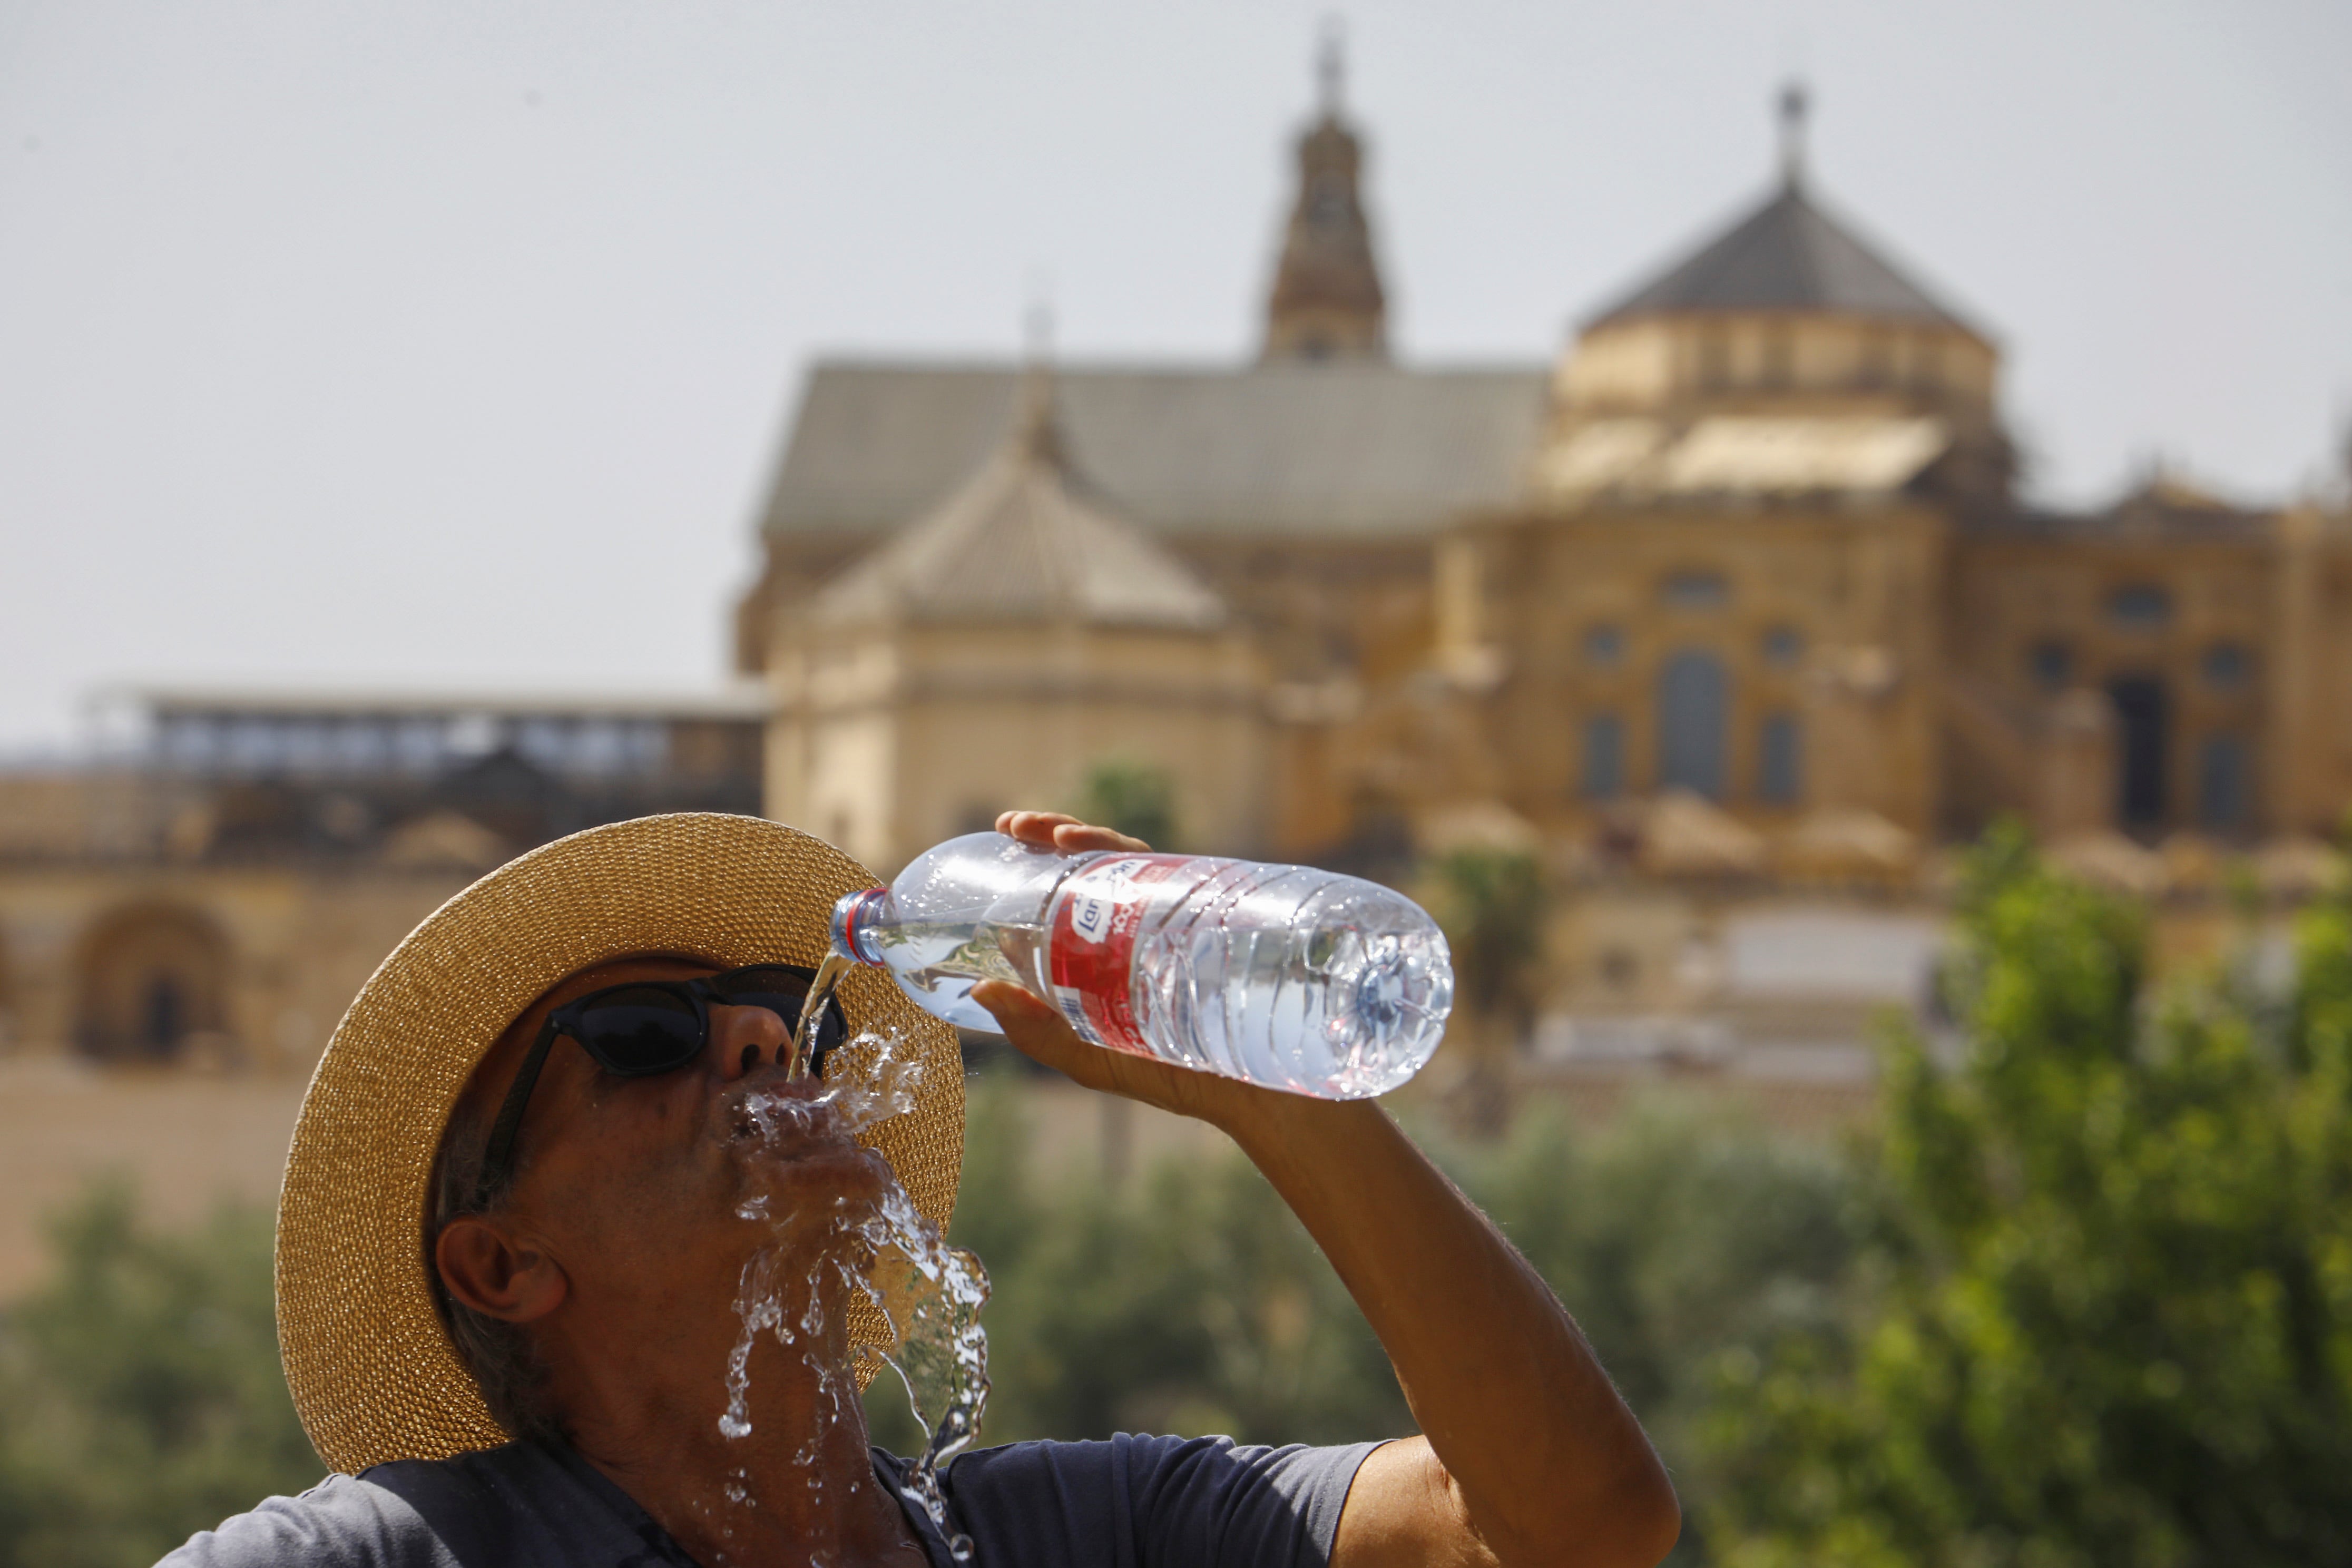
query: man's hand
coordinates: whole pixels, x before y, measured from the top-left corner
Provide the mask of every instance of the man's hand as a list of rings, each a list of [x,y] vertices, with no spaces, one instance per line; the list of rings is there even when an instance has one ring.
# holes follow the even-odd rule
[[[1023,1053],[1087,1088],[1119,1095],[1236,1131],[1235,1119],[1271,1114],[1276,1117],[1315,1104],[1298,1097],[1086,1042],[1058,1011],[1021,986],[1004,982],[984,982],[971,991],[971,997],[996,1017],[1008,1039]],[[1147,851],[1151,847],[1141,840],[1057,813],[1010,811],[997,818],[996,830],[1034,847],[1074,855],[1106,850]]]

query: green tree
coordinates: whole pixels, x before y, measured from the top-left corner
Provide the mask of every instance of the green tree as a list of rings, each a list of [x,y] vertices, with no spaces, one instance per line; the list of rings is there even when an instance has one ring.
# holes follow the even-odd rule
[[[986,1260],[995,1287],[987,1313],[994,1387],[982,1442],[1103,1436],[1118,1430],[1229,1434],[1244,1440],[1338,1442],[1410,1431],[1411,1418],[1380,1347],[1330,1268],[1279,1200],[1238,1153],[1164,1163],[1116,1187],[1075,1172],[1035,1169],[1016,1076],[994,1071],[973,1080],[964,1176],[953,1235]],[[1659,1100],[1600,1131],[1580,1131],[1557,1116],[1526,1116],[1501,1144],[1428,1143],[1563,1297],[1665,1452],[1688,1500],[1703,1500],[1716,1483],[1692,1435],[1706,1417],[1714,1367],[1727,1354],[1759,1356],[1785,1337],[1832,1332],[1855,1240],[1853,1189],[1832,1152],[1782,1142],[1728,1112]],[[1678,1561],[1699,1562],[1704,1550],[1695,1525]],[[903,1420],[890,1390],[877,1421]],[[877,1440],[903,1447],[910,1436],[893,1427]]]
[[[1455,973],[1455,1009],[1447,1033],[1456,1068],[1456,1109],[1472,1129],[1489,1135],[1501,1131],[1509,1116],[1507,1062],[1531,1031],[1536,1005],[1536,976],[1544,942],[1549,894],[1540,865],[1531,852],[1467,847],[1437,857],[1423,876],[1433,913],[1445,931]]]
[[[1851,1177],[1832,1150],[1772,1134],[1734,1109],[1664,1096],[1636,1101],[1626,1113],[1600,1129],[1579,1129],[1556,1114],[1525,1117],[1500,1146],[1445,1152],[1445,1164],[1561,1297],[1667,1462],[1685,1507],[1685,1534],[1672,1560],[1678,1564],[1709,1560],[1706,1505],[1721,1482],[1703,1440],[1716,1396],[1717,1369],[1727,1360],[1755,1360],[1789,1339],[1839,1335],[1860,1222]]]
[[[0,1316],[0,1565],[146,1565],[189,1536],[269,1496],[314,1485],[325,1470],[301,1433],[280,1373],[271,1299],[271,1215],[259,1208],[223,1208],[200,1229],[161,1237],[137,1225],[128,1187],[100,1185],[51,1225],[55,1268],[49,1282]]]
[[[2304,921],[2296,994],[2279,1007],[2227,974],[2151,992],[2140,910],[2045,870],[2012,830],[1980,848],[1962,905],[1965,940],[1950,988],[1965,1042],[1948,1063],[1907,1030],[1889,1041],[1881,1218],[1866,1258],[1871,1308],[1850,1344],[1834,1334],[1790,1335],[1767,1358],[1727,1358],[1711,1435],[1725,1483],[1716,1521],[1735,1564],[2252,1564],[2352,1562],[2352,919],[2339,901]]]
[[[1097,762],[1088,768],[1074,815],[1146,841],[1156,849],[1170,850],[1178,847],[1178,826],[1174,811],[1172,781],[1166,770],[1151,764],[1114,759]]]

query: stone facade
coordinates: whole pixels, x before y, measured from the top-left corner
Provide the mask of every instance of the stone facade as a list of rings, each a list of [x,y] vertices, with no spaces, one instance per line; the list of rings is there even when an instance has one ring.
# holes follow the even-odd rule
[[[1167,778],[1177,820],[1207,843],[1261,839],[1265,742],[1258,658],[1222,597],[1155,542],[1090,499],[1067,467],[1043,368],[1034,374],[1022,426],[963,489],[803,605],[766,660],[776,705],[768,732],[767,797],[770,816],[812,827],[869,865],[892,868],[947,836],[986,828],[1009,804],[1076,805],[1090,765],[1144,766]]]
[[[2330,835],[2352,792],[2352,709],[2328,699],[2352,678],[2352,523],[2339,511],[2238,507],[2156,473],[2105,510],[2053,514],[2020,500],[1999,397],[2001,353],[1991,334],[1904,274],[1826,206],[1803,169],[1801,99],[1789,103],[1780,183],[1725,231],[1590,318],[1550,370],[1429,371],[1387,362],[1354,135],[1330,90],[1301,145],[1297,203],[1284,235],[1260,363],[1236,372],[1072,367],[1060,377],[1066,457],[1102,501],[1210,584],[1254,646],[1263,745],[1237,742],[1217,767],[1254,766],[1258,809],[1202,819],[1201,842],[1244,852],[1360,859],[1463,803],[1492,802],[1602,858],[1624,848],[1660,796],[1682,791],[1717,815],[1713,854],[1744,865],[1909,876],[1934,847],[2015,813],[2053,843],[2154,846],[2183,836],[2229,849]],[[843,362],[816,367],[763,528],[768,568],[743,612],[746,666],[759,669],[810,597],[964,483],[1014,418],[1010,373]],[[1024,778],[1070,778],[1088,741],[1052,762],[1026,753]],[[802,664],[781,684],[795,711],[826,699]],[[1098,703],[1060,731],[1072,737],[1122,724]],[[1689,856],[1633,847],[1653,869]],[[1162,721],[1147,702],[1133,710],[1138,733]],[[1319,314],[1354,300],[1346,332]]]
[[[762,703],[726,695],[671,702],[177,692],[145,697],[142,744],[118,760],[0,773],[0,1300],[26,1284],[40,1261],[40,1216],[96,1174],[132,1176],[153,1212],[171,1221],[193,1217],[218,1197],[271,1201],[303,1085],[356,990],[413,926],[477,876],[541,841],[595,823],[668,809],[757,810]]]

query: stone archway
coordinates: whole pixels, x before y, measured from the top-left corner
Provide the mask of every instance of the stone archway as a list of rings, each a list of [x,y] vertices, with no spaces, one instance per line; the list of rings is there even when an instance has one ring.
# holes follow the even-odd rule
[[[197,912],[172,905],[142,905],[115,911],[100,921],[83,940],[77,969],[76,1044],[83,1053],[108,1062],[149,1063],[173,1060],[199,1040],[219,1041],[225,1030],[229,954],[226,942],[214,923]]]

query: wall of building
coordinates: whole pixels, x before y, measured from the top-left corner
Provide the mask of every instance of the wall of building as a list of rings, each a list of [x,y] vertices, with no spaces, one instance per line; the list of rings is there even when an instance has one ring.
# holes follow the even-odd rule
[[[1267,763],[1260,668],[1246,635],[1059,625],[880,627],[808,639],[771,661],[780,704],[771,743],[770,814],[820,834],[884,875],[939,839],[983,826],[1006,807],[1066,808],[1078,803],[1088,768],[1102,763],[1139,763],[1163,772],[1171,784],[1178,828],[1188,847],[1249,853],[1266,838]]]
[[[1582,334],[1573,353],[1564,357],[1555,384],[1562,413],[1579,416],[1678,408],[1692,413],[1744,408],[1761,397],[1780,409],[1813,413],[1834,405],[1857,412],[1911,410],[1946,414],[1967,425],[1990,421],[1997,388],[1998,354],[1987,342],[1957,327],[1802,312],[1711,311],[1634,319],[1601,324]]]
[[[1870,809],[1916,834],[1933,823],[1938,781],[1934,694],[1940,669],[1938,584],[1947,528],[1938,513],[1908,503],[1868,507],[1606,507],[1490,520],[1466,531],[1479,554],[1484,630],[1499,661],[1486,731],[1502,797],[1531,820],[1570,829],[1616,800],[1685,786],[1759,824],[1783,822],[1823,803]]]
[[[2117,772],[2108,816],[2123,826],[2154,832],[2192,829],[2231,838],[2247,839],[2274,826],[2260,776],[2271,712],[2268,673],[2283,654],[2273,628],[2277,552],[2264,530],[2207,539],[1968,537],[1956,551],[1951,588],[1952,660],[1958,679],[1974,681],[2021,714],[2039,715],[2071,689],[2098,694],[2118,710],[2108,764]],[[2153,727],[2155,756],[2129,754],[2152,738],[2127,733],[2136,726]],[[1982,804],[1957,815],[1956,826],[1984,815]],[[2142,776],[2128,790],[2119,777],[2126,768]]]

